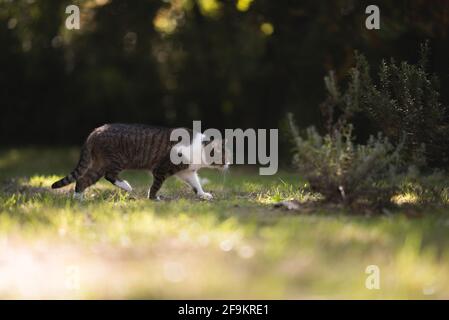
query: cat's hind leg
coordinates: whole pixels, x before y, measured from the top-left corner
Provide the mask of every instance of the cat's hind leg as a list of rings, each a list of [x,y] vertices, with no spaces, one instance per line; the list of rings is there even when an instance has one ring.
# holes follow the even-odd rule
[[[94,184],[104,175],[103,171],[99,169],[89,168],[76,182],[74,197],[75,199],[82,200],[83,198],[83,193],[86,188]]]
[[[114,185],[128,192],[132,192],[132,190],[133,190],[131,186],[126,180],[122,180],[118,178],[118,172],[107,172],[105,176],[105,179],[110,182]]]
[[[148,194],[148,198],[152,200],[160,200],[159,196],[157,196],[157,193],[160,189],[163,183],[167,177],[167,173],[163,171],[159,171],[155,170],[154,172],[153,170],[153,182],[151,186]]]
[[[210,200],[213,198],[212,194],[208,193],[203,190],[198,176],[196,171],[192,170],[187,170],[176,173],[176,176],[185,182],[192,187],[193,191],[196,193],[199,198],[206,200]]]

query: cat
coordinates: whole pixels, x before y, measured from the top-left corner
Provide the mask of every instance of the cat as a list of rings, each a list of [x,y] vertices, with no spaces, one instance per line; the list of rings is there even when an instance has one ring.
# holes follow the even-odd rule
[[[52,184],[53,190],[76,182],[74,198],[83,199],[83,191],[103,177],[114,185],[131,193],[132,188],[128,182],[119,178],[119,173],[126,169],[141,169],[150,171],[153,175],[153,182],[148,193],[148,199],[161,200],[157,194],[165,179],[174,175],[190,185],[199,198],[210,201],[213,196],[203,190],[196,171],[205,167],[216,168],[224,170],[228,168],[227,154],[224,142],[216,140],[208,142],[204,135],[199,132],[194,133],[189,129],[185,129],[189,134],[191,146],[198,146],[198,138],[202,147],[210,143],[214,144],[213,151],[220,161],[195,164],[187,162],[175,164],[171,161],[170,152],[173,147],[178,147],[181,153],[185,152],[186,148],[180,147],[178,141],[170,141],[170,135],[175,128],[158,127],[136,124],[106,124],[92,131],[86,140],[81,150],[80,158],[77,166],[71,173],[62,179]],[[204,148],[200,148],[201,152],[192,147],[193,152],[199,152],[204,153]]]

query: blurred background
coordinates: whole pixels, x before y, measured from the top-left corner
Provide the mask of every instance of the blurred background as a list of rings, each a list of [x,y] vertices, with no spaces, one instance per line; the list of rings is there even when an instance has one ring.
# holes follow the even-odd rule
[[[447,176],[409,170],[402,177],[401,164],[385,140],[367,147],[354,143],[342,145],[342,135],[335,134],[330,143],[308,145],[297,141],[295,158],[305,165],[299,171],[285,170],[292,158],[285,155],[292,147],[281,133],[287,113],[292,112],[300,130],[312,125],[325,130],[320,108],[327,95],[323,79],[332,69],[341,87],[346,88],[349,70],[355,64],[355,49],[365,56],[374,74],[384,58],[416,64],[420,58],[420,45],[427,40],[430,47],[428,69],[440,78],[440,90],[433,89],[427,74],[415,65],[373,84],[395,86],[395,94],[374,95],[373,85],[364,91],[371,93],[368,106],[388,117],[378,117],[391,132],[408,133],[412,152],[420,149],[421,141],[432,147],[428,153],[449,168],[449,114],[436,98],[439,91],[443,106],[449,106],[449,0],[372,1],[340,0],[142,0],[136,1],[114,0],[0,0],[0,298],[163,298],[340,299],[449,298],[449,189]],[[105,180],[86,190],[86,203],[71,199],[72,187],[51,192],[50,185],[70,171],[79,156],[79,147],[92,129],[110,121],[170,126],[192,126],[192,120],[202,120],[203,128],[280,128],[280,162],[283,167],[275,176],[259,176],[255,168],[232,168],[227,176],[205,171],[201,183],[216,197],[214,202],[195,201],[195,194],[180,181],[169,179],[160,192],[167,201],[153,202],[146,199],[150,177],[134,171],[122,174],[134,188],[133,194],[122,193]],[[360,141],[377,131],[361,114],[350,120]],[[380,30],[366,30],[366,6],[374,4],[380,7]],[[367,266],[380,266],[382,290],[371,290],[366,286]],[[78,5],[81,13],[80,30],[66,29],[67,5]],[[274,205],[288,198],[299,210],[274,209]],[[346,90],[350,107],[360,101],[354,90]],[[388,197],[389,207],[373,202]],[[349,210],[341,203],[354,205]]]
[[[380,1],[340,0],[336,1],[240,0],[150,0],[142,1],[106,0],[67,1],[33,0],[0,0],[0,91],[1,97],[0,146],[36,145],[80,145],[92,128],[108,122],[133,122],[170,126],[191,126],[191,120],[203,120],[203,127],[228,128],[277,128],[288,111],[292,111],[301,127],[320,124],[319,104],[324,100],[323,78],[329,70],[335,70],[338,79],[344,79],[354,61],[354,49],[364,53],[372,65],[378,65],[383,58],[393,57],[397,60],[417,61],[420,42],[428,40],[431,47],[430,68],[439,76],[442,86],[442,103],[447,104],[449,95],[444,88],[449,82],[449,1]],[[379,5],[381,15],[381,30],[365,29],[365,8],[370,4]],[[67,30],[65,8],[72,3],[78,5],[81,11],[81,30]],[[360,135],[371,133],[369,127],[360,124]]]

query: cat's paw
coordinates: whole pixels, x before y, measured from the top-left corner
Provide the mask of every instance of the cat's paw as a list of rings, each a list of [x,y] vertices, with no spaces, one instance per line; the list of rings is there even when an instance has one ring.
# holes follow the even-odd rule
[[[200,200],[201,199],[206,200],[212,200],[213,198],[212,194],[205,192],[199,195]]]
[[[114,186],[115,185],[120,188],[128,192],[132,192],[132,188],[130,184],[125,180],[118,180],[114,182]]]
[[[153,201],[161,201],[161,200],[160,196],[155,196],[157,197],[150,197],[149,199]]]

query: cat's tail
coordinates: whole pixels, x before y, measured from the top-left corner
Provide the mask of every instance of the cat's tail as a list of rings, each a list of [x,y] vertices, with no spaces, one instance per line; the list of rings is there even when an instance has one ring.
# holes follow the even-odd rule
[[[74,182],[81,176],[85,173],[89,166],[91,159],[91,153],[89,149],[86,145],[84,145],[81,150],[80,157],[79,161],[75,169],[69,174],[65,177],[53,183],[51,187],[53,189],[61,188],[70,184]]]

